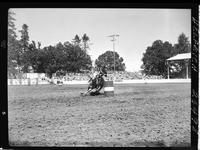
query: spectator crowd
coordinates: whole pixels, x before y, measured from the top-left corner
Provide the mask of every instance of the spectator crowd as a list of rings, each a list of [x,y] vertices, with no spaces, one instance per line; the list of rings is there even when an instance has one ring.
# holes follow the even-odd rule
[[[149,76],[145,76],[137,72],[133,72],[119,71],[114,72],[116,73],[109,71],[111,72],[107,72],[107,77],[104,77],[105,80],[110,80],[121,81],[126,80],[143,79],[163,79],[163,77],[161,76],[157,76],[153,75]],[[89,74],[91,73],[67,73],[65,76],[59,77],[54,76],[53,78],[59,79],[61,78],[65,81],[74,81],[72,80],[79,81],[87,81],[89,80],[91,75]]]
[[[146,76],[141,74],[142,73],[136,72],[118,71],[114,72],[110,71],[107,72],[107,77],[104,77],[105,80],[110,80],[121,81],[126,80],[143,79],[162,79],[165,77],[153,75]],[[90,79],[91,73],[67,73],[63,76],[59,76],[53,75],[52,79],[61,79],[65,81],[88,81]],[[17,76],[9,77],[9,79],[20,79],[18,78],[24,79],[29,78],[27,74],[20,74]],[[37,76],[43,80],[46,80],[48,77],[46,75],[38,74]]]

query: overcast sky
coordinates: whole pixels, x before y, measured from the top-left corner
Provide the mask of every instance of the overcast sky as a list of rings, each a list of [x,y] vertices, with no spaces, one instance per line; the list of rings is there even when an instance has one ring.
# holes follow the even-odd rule
[[[109,35],[116,34],[120,35],[115,44],[115,49],[124,60],[127,71],[139,71],[142,64],[141,59],[147,47],[152,45],[155,40],[169,41],[171,44],[175,44],[179,35],[183,32],[187,37],[191,38],[191,10],[187,9],[84,9],[74,9],[70,8],[62,9],[37,9],[39,8],[31,9],[27,8],[25,9],[11,9],[16,13],[15,17],[16,21],[15,22],[17,30],[21,30],[22,24],[27,24],[29,27],[29,34],[30,40],[39,41],[43,47],[56,44],[59,42],[73,41],[72,40],[77,33],[81,37],[85,33],[89,36],[91,45],[89,52],[93,60],[103,53],[108,50],[113,50],[113,46]]]

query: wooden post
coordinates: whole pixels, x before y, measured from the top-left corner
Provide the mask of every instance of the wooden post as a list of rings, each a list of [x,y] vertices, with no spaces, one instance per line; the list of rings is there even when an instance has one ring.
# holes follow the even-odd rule
[[[40,79],[36,78],[36,85],[38,85],[39,80]]]
[[[186,79],[188,79],[188,61],[186,61]]]
[[[22,80],[20,76],[19,81],[19,85],[22,85]]]
[[[167,68],[168,80],[169,78],[169,64],[167,60]]]
[[[32,79],[28,78],[28,83],[29,87],[31,84],[31,80]]]

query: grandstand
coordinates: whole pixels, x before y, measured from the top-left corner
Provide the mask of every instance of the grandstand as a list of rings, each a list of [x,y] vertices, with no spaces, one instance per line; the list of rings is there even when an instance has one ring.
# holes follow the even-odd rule
[[[63,76],[62,77],[56,76],[55,75],[50,78],[45,74],[43,73],[26,73],[17,76],[13,78],[9,78],[8,81],[8,85],[26,85],[49,84],[57,84],[61,83],[64,84],[81,83],[88,84],[89,77],[87,73],[67,73]],[[158,76],[154,75],[148,76],[143,75],[137,72],[116,71],[115,73],[111,72],[108,72],[107,78],[106,76],[105,79],[106,80],[123,83],[124,82],[145,83],[149,80],[157,82],[157,80],[163,81],[169,79],[166,79],[162,76]],[[170,79],[174,81],[176,80]]]

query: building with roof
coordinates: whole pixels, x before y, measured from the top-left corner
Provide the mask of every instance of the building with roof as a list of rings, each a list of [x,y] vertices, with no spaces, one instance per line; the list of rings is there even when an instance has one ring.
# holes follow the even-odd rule
[[[189,72],[188,69],[189,71],[189,66],[191,57],[191,53],[181,53],[183,54],[178,54],[174,56],[167,59],[166,61],[168,65],[167,64],[168,79],[170,78],[170,74],[169,67],[170,67],[169,62],[172,61],[184,61],[185,62],[186,72],[186,78],[188,79]]]

